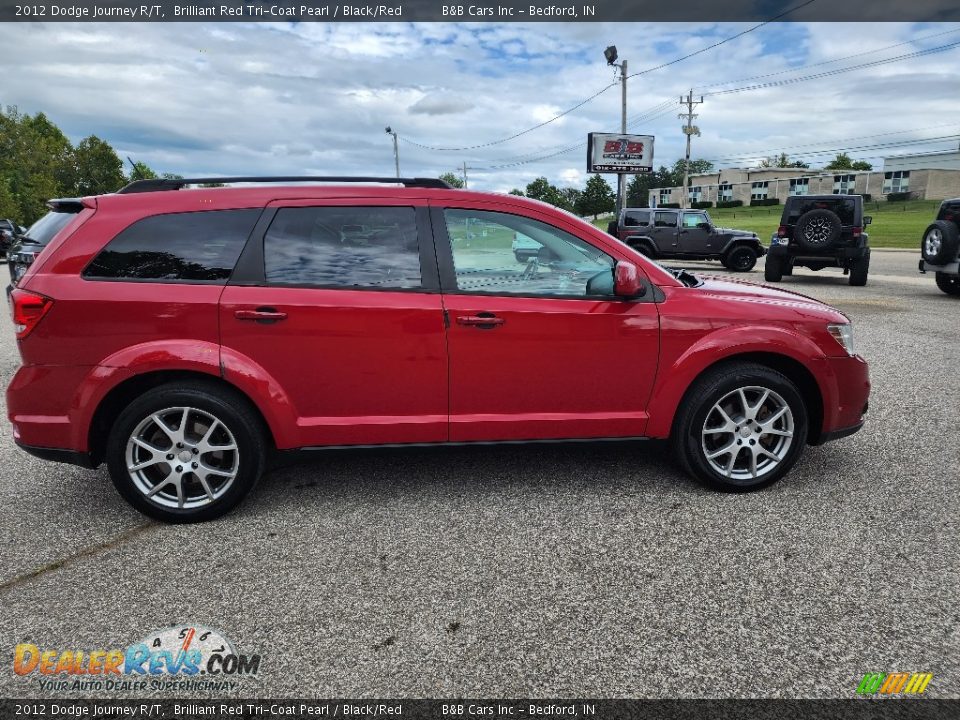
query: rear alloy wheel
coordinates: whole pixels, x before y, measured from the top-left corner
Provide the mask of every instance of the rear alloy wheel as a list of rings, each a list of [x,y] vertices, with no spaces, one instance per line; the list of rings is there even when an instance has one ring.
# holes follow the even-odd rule
[[[729,252],[724,261],[724,265],[729,269],[736,272],[747,272],[753,269],[756,264],[758,257],[756,250],[748,246],[741,245],[734,248]]]
[[[840,236],[842,231],[842,224],[838,215],[830,210],[822,209],[818,209],[809,211],[801,216],[795,226],[794,236],[804,248],[813,251],[821,251],[832,246]]]
[[[921,246],[921,253],[924,260],[935,265],[942,265],[951,262],[955,259],[960,248],[960,234],[956,225],[950,222],[941,220],[933,223],[925,230]]]
[[[142,513],[159,520],[176,523],[204,521],[221,516],[238,504],[253,486],[263,470],[266,451],[258,420],[246,403],[232,393],[210,385],[161,386],[138,398],[120,414],[111,431],[107,446],[107,463],[115,486],[124,498]]]
[[[737,363],[722,366],[704,375],[687,393],[687,404],[680,410],[673,438],[675,450],[684,468],[693,475],[715,489],[732,492],[749,491],[770,485],[789,471],[802,452],[807,433],[807,415],[804,403],[793,383],[780,373],[760,365]]]
[[[938,288],[946,294],[954,296],[960,296],[960,276],[937,272],[935,277]]]

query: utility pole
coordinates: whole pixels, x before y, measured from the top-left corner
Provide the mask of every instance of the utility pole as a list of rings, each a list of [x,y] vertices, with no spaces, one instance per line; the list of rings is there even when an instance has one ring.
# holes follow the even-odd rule
[[[625,58],[620,64],[621,83],[622,91],[621,124],[621,132],[626,135],[627,129],[627,90],[628,64]],[[619,219],[620,211],[626,207],[626,175],[621,172],[618,176],[617,198],[616,207],[616,215]]]
[[[385,129],[385,133],[392,135],[395,160],[396,177],[400,179],[400,171],[397,134],[389,125]]]
[[[693,112],[694,106],[704,103],[702,95],[699,101],[693,101],[692,88],[684,99],[681,95],[680,102],[687,105],[687,112],[677,115],[681,119],[685,119],[686,123],[683,127],[683,132],[686,136],[686,145],[684,179],[683,183],[682,206],[689,207],[689,181],[691,149],[691,139],[692,135],[700,136],[700,131],[698,127],[693,125],[693,121],[698,115]]]
[[[468,170],[467,166],[466,161],[463,161],[463,175],[464,189],[468,189],[468,181],[467,170]]]

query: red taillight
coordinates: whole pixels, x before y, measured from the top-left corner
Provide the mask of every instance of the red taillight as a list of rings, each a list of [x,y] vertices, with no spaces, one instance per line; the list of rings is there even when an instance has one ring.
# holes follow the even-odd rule
[[[779,238],[783,238],[787,237],[788,233],[788,228],[784,225],[780,225],[777,231],[777,235]]]
[[[861,235],[862,231],[862,227],[856,227],[856,226],[852,228],[852,236],[855,238],[859,238]]]
[[[16,337],[21,340],[28,335],[54,304],[52,299],[39,294],[18,289],[14,289],[11,294],[12,314]]]

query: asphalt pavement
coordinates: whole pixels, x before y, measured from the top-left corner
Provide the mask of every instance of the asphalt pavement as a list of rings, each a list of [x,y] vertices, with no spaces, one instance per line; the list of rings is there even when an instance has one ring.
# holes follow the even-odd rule
[[[8,421],[0,422],[0,645],[9,660],[0,674],[0,696],[9,697],[237,696],[310,697],[851,697],[865,672],[933,672],[927,697],[960,697],[960,545],[957,541],[960,465],[960,300],[938,292],[931,276],[916,273],[917,254],[874,251],[869,286],[852,289],[838,270],[798,271],[781,285],[834,304],[853,319],[858,350],[870,360],[873,389],[867,426],[857,435],[807,451],[789,477],[758,494],[726,495],[709,492],[679,472],[664,448],[655,443],[337,452],[268,475],[242,506],[222,520],[194,526],[166,526],[143,519],[116,494],[103,467],[94,472],[37,460],[14,448]],[[35,674],[21,678],[12,671],[13,647],[26,641],[51,650],[122,648],[159,628],[197,625],[218,629],[244,654],[261,654],[259,673],[226,692],[43,690]],[[0,374],[5,386],[19,362],[7,314],[0,321]],[[691,270],[727,273],[715,263],[691,263]],[[762,282],[762,263],[746,277]]]

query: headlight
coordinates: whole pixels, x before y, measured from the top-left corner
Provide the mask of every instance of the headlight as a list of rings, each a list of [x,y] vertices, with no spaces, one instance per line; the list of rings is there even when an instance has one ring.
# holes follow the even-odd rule
[[[831,324],[827,326],[828,330],[835,340],[845,349],[848,354],[853,355],[854,351],[852,324],[848,323],[844,324]]]

